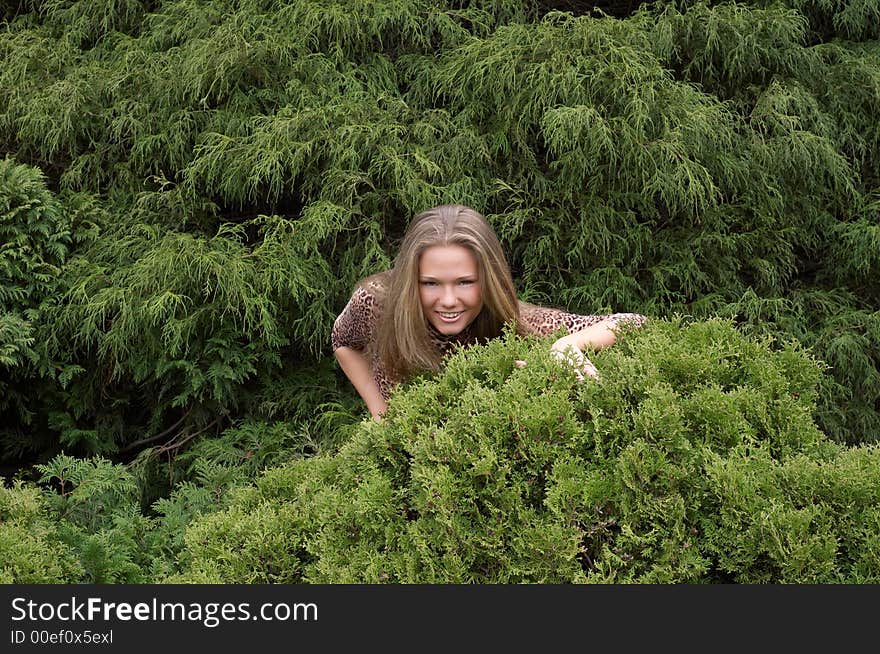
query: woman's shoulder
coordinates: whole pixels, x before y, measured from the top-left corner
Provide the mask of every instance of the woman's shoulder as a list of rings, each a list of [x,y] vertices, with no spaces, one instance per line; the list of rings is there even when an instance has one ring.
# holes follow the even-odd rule
[[[367,278],[358,283],[345,307],[335,320],[331,334],[331,342],[334,350],[342,346],[347,346],[359,349],[364,349],[373,337],[376,324],[380,317],[385,294],[386,282],[381,273]]]
[[[377,308],[381,306],[384,301],[388,291],[389,285],[389,271],[385,271],[370,276],[360,281],[353,292],[352,299]]]

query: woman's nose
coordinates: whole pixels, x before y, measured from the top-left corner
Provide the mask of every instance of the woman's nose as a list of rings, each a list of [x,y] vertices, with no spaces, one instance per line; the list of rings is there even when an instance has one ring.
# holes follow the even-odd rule
[[[444,306],[454,306],[457,301],[455,296],[454,289],[450,286],[446,286],[448,287],[444,287],[442,298],[442,302]]]

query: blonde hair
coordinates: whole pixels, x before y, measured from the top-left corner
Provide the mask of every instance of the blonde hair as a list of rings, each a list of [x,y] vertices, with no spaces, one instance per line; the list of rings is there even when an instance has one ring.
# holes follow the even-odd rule
[[[495,232],[483,216],[472,208],[462,205],[440,205],[416,215],[407,230],[392,269],[365,279],[360,283],[373,293],[382,307],[382,314],[371,346],[388,374],[399,382],[421,371],[439,370],[443,355],[430,340],[429,327],[421,306],[418,283],[420,257],[425,250],[434,246],[460,245],[471,251],[476,258],[483,308],[469,327],[470,334],[479,342],[499,336],[505,323],[512,322],[520,335],[533,331],[521,320],[520,307],[509,266]]]

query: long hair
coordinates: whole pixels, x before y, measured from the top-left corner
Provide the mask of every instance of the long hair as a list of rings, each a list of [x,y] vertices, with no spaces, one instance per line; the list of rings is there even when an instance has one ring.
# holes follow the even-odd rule
[[[483,304],[482,310],[469,326],[469,335],[479,342],[499,336],[505,323],[512,322],[518,334],[527,334],[532,330],[521,321],[519,303],[509,267],[499,240],[486,219],[472,208],[462,205],[440,205],[416,215],[407,230],[392,269],[365,279],[361,284],[370,287],[382,307],[381,317],[371,346],[388,374],[398,382],[422,371],[439,370],[443,355],[430,339],[429,326],[421,306],[418,283],[420,257],[425,250],[433,246],[460,245],[471,251],[476,259]]]

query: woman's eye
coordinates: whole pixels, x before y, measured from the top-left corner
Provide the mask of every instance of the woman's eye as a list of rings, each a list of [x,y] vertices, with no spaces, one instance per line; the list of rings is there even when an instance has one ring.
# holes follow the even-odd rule
[[[437,283],[433,281],[429,281],[425,280],[427,281],[421,281],[420,283],[425,286],[435,286],[436,284]]]
[[[475,283],[473,280],[463,280],[459,282],[462,285],[471,285]]]

